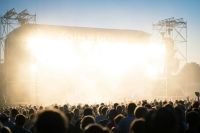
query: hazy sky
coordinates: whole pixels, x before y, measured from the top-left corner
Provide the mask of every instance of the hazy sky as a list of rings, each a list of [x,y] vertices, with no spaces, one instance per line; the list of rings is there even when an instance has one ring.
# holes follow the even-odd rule
[[[188,23],[188,55],[189,61],[194,61],[200,63],[200,12],[200,0],[0,0],[0,15],[2,15],[8,10],[15,8],[17,12],[27,9],[31,13],[36,13],[37,17],[37,23],[42,24],[64,25],[69,26],[97,27],[109,28],[126,29],[131,29],[142,30],[147,32],[152,33],[152,24],[160,20],[171,17],[184,18]]]

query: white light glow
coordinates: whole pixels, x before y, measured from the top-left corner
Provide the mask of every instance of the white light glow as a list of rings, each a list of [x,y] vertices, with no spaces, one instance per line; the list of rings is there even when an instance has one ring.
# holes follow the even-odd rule
[[[30,68],[31,73],[36,73],[38,69],[37,65],[36,64],[32,64],[31,63]]]
[[[77,58],[78,58],[74,53],[70,40],[65,39],[60,37],[54,37],[42,34],[37,34],[36,36],[32,36],[27,40],[29,49],[31,50],[31,52],[36,59],[39,64],[43,64],[53,68],[57,70],[63,70],[67,69],[69,70],[76,66],[79,63]]]
[[[31,72],[38,71],[38,76],[41,80],[42,84],[38,79],[38,83],[41,88],[42,94],[48,92],[49,95],[59,95],[61,100],[65,98],[67,94],[74,93],[78,100],[79,101],[87,100],[84,98],[88,96],[87,102],[93,101],[97,101],[97,96],[99,101],[106,100],[107,90],[118,95],[115,89],[118,89],[120,84],[124,80],[130,80],[123,77],[129,77],[126,75],[132,75],[129,73],[137,73],[137,71],[143,71],[146,78],[153,79],[157,78],[162,75],[164,63],[165,53],[165,48],[162,42],[154,41],[149,42],[149,44],[136,43],[132,44],[129,42],[108,41],[102,40],[97,41],[87,39],[75,40],[67,36],[56,36],[52,34],[37,33],[32,35],[27,38],[27,45],[34,59],[36,60],[37,64],[41,68],[36,68],[35,64],[31,66]],[[120,88],[124,88],[124,86],[131,88],[130,84],[126,84]],[[43,99],[48,99],[50,103],[49,97],[42,96]],[[93,96],[89,95],[93,92]],[[142,77],[140,74],[138,78]],[[125,95],[131,95],[130,93]],[[107,100],[110,96],[108,95]],[[59,87],[59,91],[57,91]]]
[[[161,76],[163,71],[161,67],[158,65],[147,65],[146,72],[147,76],[152,79],[155,79]]]

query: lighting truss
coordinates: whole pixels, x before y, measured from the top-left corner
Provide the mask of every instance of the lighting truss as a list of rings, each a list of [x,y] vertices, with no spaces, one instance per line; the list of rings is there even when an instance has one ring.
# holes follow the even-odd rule
[[[187,64],[187,22],[182,18],[176,18],[172,17],[162,20],[158,21],[157,23],[153,24],[153,30],[157,31],[162,37],[164,41],[168,41],[169,42],[165,42],[166,47],[171,49],[172,51],[174,50],[174,54],[177,55],[178,55],[180,63],[179,61],[178,65],[179,63],[179,67],[182,60],[182,67],[186,62]],[[170,68],[171,60],[174,60],[171,57],[173,56],[173,52],[166,51],[170,53],[166,53],[168,57],[166,57],[165,66],[165,73],[163,79],[163,87],[165,94],[165,98],[168,98],[168,84],[171,73],[170,72]],[[184,95],[184,93],[182,90],[182,94]],[[169,55],[171,54],[172,56]]]
[[[177,49],[177,51],[181,56],[184,61],[187,62],[187,23],[183,18],[179,18],[177,19],[173,17],[172,18],[168,18],[160,21],[154,24],[153,25],[153,29],[158,31],[162,36],[164,38],[168,38],[172,39],[175,47],[176,45],[179,49],[181,47],[183,48],[184,46],[184,50]]]
[[[22,11],[19,13],[16,12],[14,8],[12,9],[7,11],[4,15],[0,17],[0,62],[1,64],[4,63],[4,53],[5,41],[6,37],[8,34],[9,33],[14,29],[22,25],[30,23],[36,23],[36,17],[35,13],[34,15],[29,14],[27,10],[26,9]]]

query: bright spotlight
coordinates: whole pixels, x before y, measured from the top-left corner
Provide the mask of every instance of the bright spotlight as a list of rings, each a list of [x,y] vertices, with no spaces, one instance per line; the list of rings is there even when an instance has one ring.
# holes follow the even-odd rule
[[[120,97],[131,95],[133,94],[121,94],[121,88],[126,88],[141,87],[141,85],[147,79],[157,79],[161,75],[165,57],[165,47],[161,43],[156,41],[146,42],[141,41],[135,42],[130,42],[127,40],[119,41],[116,37],[115,39],[91,36],[86,37],[82,34],[74,37],[67,34],[41,32],[39,31],[28,36],[26,42],[28,50],[29,50],[34,61],[30,67],[32,74],[37,72],[38,82],[38,86],[41,94],[48,93],[47,97],[41,96],[41,101],[50,102],[48,95],[59,95],[60,99],[66,99],[66,95],[72,94],[72,96],[80,97],[76,101],[81,101],[88,97],[88,101],[86,102],[95,101],[95,97],[101,97],[101,95],[107,96],[107,91],[114,93],[113,98],[119,91]],[[138,82],[133,83],[134,79]],[[92,91],[94,95],[90,96]],[[36,69],[38,65],[40,69]],[[101,100],[106,98],[102,97]],[[54,100],[52,96],[52,101]],[[46,101],[47,98],[49,101]]]
[[[163,67],[162,67],[157,64],[149,64],[148,66],[147,64],[146,70],[146,74],[148,78],[153,79],[157,79],[162,76],[163,72]]]
[[[150,58],[157,59],[163,59],[163,57],[165,54],[165,48],[163,44],[150,44],[148,47],[149,54]]]
[[[36,35],[31,36],[27,39],[28,47],[32,55],[39,63],[50,67],[51,68],[58,70],[72,69],[73,68],[78,65],[79,61],[77,56],[75,55],[73,46],[72,45],[70,41],[63,37],[56,37],[52,35],[44,34],[41,33]]]

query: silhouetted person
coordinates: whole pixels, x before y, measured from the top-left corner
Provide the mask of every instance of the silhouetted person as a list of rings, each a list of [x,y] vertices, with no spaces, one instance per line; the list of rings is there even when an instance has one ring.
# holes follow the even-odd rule
[[[118,103],[114,103],[113,107],[114,107],[115,110],[119,104]]]
[[[118,114],[123,114],[123,110],[122,106],[118,105],[116,108],[117,115]]]
[[[162,107],[164,108],[160,108],[156,113],[154,121],[154,128],[153,126],[154,130],[154,133],[177,133],[178,131],[178,125],[176,116],[174,111],[172,110],[170,109],[172,108],[168,108]]]
[[[83,116],[88,116],[89,115],[93,116],[94,115],[93,112],[92,108],[86,107],[88,108],[84,109]]]
[[[125,118],[125,116],[121,114],[118,114],[114,119],[114,128],[113,126],[112,130],[114,133],[118,133],[118,126],[120,121],[124,118]]]
[[[130,125],[132,121],[133,121],[135,117],[134,118],[134,113],[136,106],[136,104],[134,103],[129,103],[128,108],[128,114],[126,118],[122,119],[119,123],[118,129],[119,133],[128,133],[129,131]]]
[[[188,113],[186,117],[187,121],[189,125],[189,127],[187,131],[185,132],[188,133],[200,133],[200,114],[199,113],[195,111],[192,111]]]
[[[76,108],[73,110],[73,114],[74,114],[71,121],[72,125],[74,125],[74,127],[79,120],[80,122],[80,112],[78,108]]]
[[[12,130],[11,132],[10,128],[4,126],[0,131],[0,133],[12,133]]]
[[[10,128],[11,130],[14,126],[14,123],[10,121],[9,122],[9,117],[6,113],[2,113],[0,116],[0,122],[5,126]]]
[[[192,106],[193,109],[196,109],[194,108],[198,109],[200,105],[200,103],[197,101],[195,101]]]
[[[108,107],[103,107],[101,111],[102,113],[103,114],[98,117],[98,121],[95,121],[98,123],[103,126],[107,126],[108,122],[109,122],[107,117]],[[96,119],[97,119],[97,118],[96,117]]]
[[[107,108],[103,106],[100,106],[98,110],[99,114],[97,115],[95,119],[97,123],[98,123],[107,119],[106,116],[106,114]],[[105,111],[105,109],[106,109],[106,110]]]
[[[175,108],[175,112],[177,117],[178,127],[179,127],[178,132],[181,133],[185,132],[187,128],[186,120],[185,115],[186,117],[186,112],[185,114],[186,110],[184,106],[179,104],[179,106],[178,104]]]
[[[135,117],[138,119],[143,118],[144,120],[147,113],[147,109],[144,107],[139,106],[139,107],[136,108],[134,112]]]
[[[125,116],[121,114],[118,114],[114,119],[114,123],[116,127],[117,127],[120,121],[124,118],[125,118]]]
[[[117,115],[117,113],[115,109],[110,109],[108,112],[108,124],[107,125],[109,129],[111,129],[115,126],[114,121],[114,119]]]
[[[95,122],[95,120],[93,116],[87,116],[83,117],[83,119],[81,121],[80,127],[82,130],[86,129],[84,128],[90,124],[96,123]]]
[[[66,116],[61,112],[57,110],[45,110],[41,112],[40,112],[37,117],[36,121],[34,125],[34,133],[67,133],[68,127],[68,120]]]
[[[156,113],[156,109],[154,108],[152,108],[152,109],[148,111],[145,117],[145,122],[146,128],[148,132],[149,133],[154,133],[153,128],[154,124],[153,126],[154,120],[154,118]]]
[[[19,115],[19,113],[17,109],[12,109],[11,112],[10,121],[14,124],[15,123],[15,119],[17,115],[18,113]]]
[[[24,128],[24,123],[25,125],[26,120],[25,116],[21,114],[19,114],[16,116],[15,123],[16,125],[15,126],[12,130],[13,133],[31,133],[31,132]]]
[[[29,129],[27,130],[31,130],[33,128],[35,115],[33,114],[31,114],[27,120],[27,121],[24,126],[24,128]]]
[[[131,124],[130,128],[129,133],[146,133],[146,129],[145,120],[143,119],[135,119]]]

